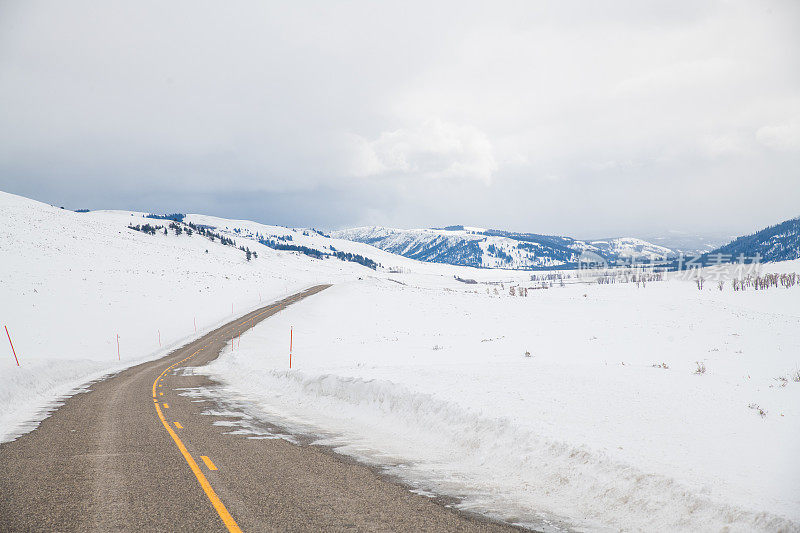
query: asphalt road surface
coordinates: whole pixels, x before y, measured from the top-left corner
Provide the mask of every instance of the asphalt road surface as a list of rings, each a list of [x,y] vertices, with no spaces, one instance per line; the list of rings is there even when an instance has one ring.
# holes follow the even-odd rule
[[[0,531],[303,531],[509,531],[515,528],[456,511],[436,501],[411,492],[368,467],[344,459],[316,446],[293,444],[282,439],[253,439],[229,433],[229,428],[213,424],[215,418],[201,414],[209,408],[208,403],[194,402],[179,389],[214,385],[204,376],[184,375],[180,367],[200,366],[217,357],[227,341],[296,301],[326,289],[322,284],[260,309],[227,324],[159,360],[141,364],[92,385],[89,392],[73,395],[35,430],[10,443],[0,444]]]

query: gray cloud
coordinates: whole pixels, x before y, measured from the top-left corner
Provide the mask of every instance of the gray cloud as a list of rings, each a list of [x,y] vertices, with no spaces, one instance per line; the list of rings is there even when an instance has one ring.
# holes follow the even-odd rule
[[[150,2],[0,2],[0,188],[69,207],[200,211],[273,223],[337,227],[361,224],[424,226],[458,223],[585,236],[648,233],[670,229],[740,233],[799,214],[800,112],[800,9],[795,1],[740,2],[482,3],[267,3]]]

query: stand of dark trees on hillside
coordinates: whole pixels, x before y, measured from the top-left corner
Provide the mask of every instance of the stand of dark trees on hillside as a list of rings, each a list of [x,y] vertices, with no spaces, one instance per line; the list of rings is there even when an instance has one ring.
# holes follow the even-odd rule
[[[332,253],[326,253],[319,250],[301,245],[289,244],[273,239],[268,239],[260,238],[259,242],[266,246],[277,250],[288,251],[296,251],[317,259],[323,259],[326,257],[334,257],[343,261],[354,262],[374,270],[379,266],[376,262],[366,257],[356,254],[332,250]]]
[[[186,215],[181,213],[163,214],[162,215],[150,213],[145,216],[147,218],[161,220],[171,220],[177,222],[182,222]]]
[[[176,237],[185,234],[190,237],[194,232],[214,242],[218,241],[221,245],[236,247],[237,243],[232,239],[214,231],[214,227],[190,222],[183,222],[185,215],[177,213],[163,215],[149,214],[145,218],[170,221],[168,227],[146,223],[139,225],[128,225],[129,229],[153,235],[161,231],[167,236],[169,230],[174,230]],[[292,241],[291,236],[267,239],[258,235],[258,242],[268,247],[278,250],[299,252],[317,259],[324,259],[328,257],[334,257],[340,260],[357,263],[374,270],[379,266],[375,261],[361,255],[347,252],[338,251],[331,247],[331,254],[309,247],[287,243]],[[251,251],[248,247],[238,246],[245,254],[248,261],[258,257],[257,252]],[[234,229],[235,234],[241,233],[238,229]],[[321,235],[321,231],[313,230]]]
[[[182,220],[185,215],[179,214],[173,214],[171,215],[150,215],[146,218],[152,218],[160,220],[170,220],[169,228],[159,225],[152,225],[148,223],[137,225],[130,224],[127,228],[148,234],[153,235],[162,230],[165,235],[168,235],[168,229],[174,230],[176,237],[185,234],[190,237],[194,232],[214,242],[216,241],[225,246],[237,247],[236,242],[232,239],[221,234],[214,232],[212,227],[191,223],[184,223],[172,217],[178,217]],[[238,248],[245,253],[247,261],[258,257],[257,252],[249,250],[249,247],[239,246]]]

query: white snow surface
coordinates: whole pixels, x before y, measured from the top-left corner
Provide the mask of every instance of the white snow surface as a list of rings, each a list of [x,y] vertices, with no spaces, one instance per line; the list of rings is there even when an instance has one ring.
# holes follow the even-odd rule
[[[638,288],[633,284],[598,285],[589,279],[568,278],[566,286],[535,290],[528,273],[458,267],[413,261],[364,244],[328,238],[310,231],[190,214],[186,221],[209,225],[259,254],[248,264],[242,251],[198,236],[150,235],[127,229],[127,224],[169,224],[121,211],[75,213],[0,192],[0,326],[8,326],[22,366],[17,368],[6,338],[0,351],[0,443],[32,429],[58,399],[81,390],[92,380],[162,355],[226,320],[318,282],[335,286],[284,310],[242,337],[241,345],[202,370],[222,382],[223,394],[246,403],[257,416],[299,432],[312,434],[341,452],[387,469],[421,492],[455,496],[461,507],[513,522],[549,530],[710,531],[800,531],[800,383],[791,380],[800,367],[800,287],[739,292],[719,291],[710,279],[700,292],[691,280],[673,279]],[[377,271],[334,259],[318,260],[293,252],[272,250],[247,238],[292,236],[292,243],[330,252],[332,248],[369,257],[382,265]],[[800,261],[764,265],[764,271],[799,272]],[[289,326],[294,326],[294,369],[287,370]],[[510,285],[530,287],[527,297],[510,297]],[[706,374],[693,374],[698,360],[707,366]],[[767,411],[763,418],[750,404]]]
[[[169,221],[144,219],[141,213],[106,211],[75,213],[0,191],[0,389],[0,443],[33,429],[57,400],[90,381],[146,360],[164,356],[168,351],[249,310],[316,283],[353,276],[368,269],[352,263],[312,260],[294,253],[271,250],[253,242],[241,241],[259,252],[259,258],[248,263],[243,252],[196,235],[149,235],[126,228],[130,224],[168,225]],[[5,331],[7,326],[21,365],[17,368]],[[201,224],[221,220],[208,217],[196,217]]]
[[[258,253],[258,258],[248,263],[242,251],[196,235],[148,234],[128,229],[128,224],[168,226],[170,221],[143,218],[144,213],[124,211],[98,211],[78,213],[0,191],[0,388],[0,443],[34,429],[60,399],[81,389],[86,383],[133,365],[159,357],[236,316],[314,284],[355,279],[373,271],[352,262],[313,259],[295,252],[277,251],[245,238],[257,234],[268,238],[292,236],[291,242],[329,252],[331,245],[338,250],[365,255],[396,271],[428,273],[440,278],[439,267],[396,256],[361,243],[325,238],[311,231],[189,214],[185,221],[211,226]],[[17,368],[4,328],[8,328],[21,365]],[[470,269],[457,269],[464,277],[479,277],[487,273]]]
[[[203,371],[224,383],[227,393],[254,404],[265,419],[314,434],[343,453],[383,467],[421,489],[460,498],[462,507],[516,523],[549,530],[570,529],[598,531],[800,531],[800,385],[789,377],[800,368],[800,287],[734,293],[714,287],[699,291],[691,280],[674,279],[637,288],[634,284],[577,284],[530,291],[528,297],[509,297],[507,288],[497,296],[455,284],[434,286],[416,275],[403,275],[405,286],[377,277],[341,283],[267,321],[242,338],[240,348],[223,356]],[[800,262],[764,266],[769,271],[800,271]],[[288,371],[288,331],[294,327],[293,369]],[[695,374],[698,360],[707,366],[706,374]],[[749,404],[767,410],[763,419]],[[668,369],[651,366],[666,362]]]
[[[621,257],[637,260],[659,260],[677,255],[674,250],[640,239],[632,237],[623,237],[598,241],[591,241],[590,244],[604,250],[617,254]]]
[[[486,228],[466,227],[462,229],[402,229],[373,226],[367,226],[334,231],[330,234],[337,238],[360,242],[369,242],[382,249],[403,255],[416,254],[422,249],[427,249],[438,255],[428,260],[439,262],[449,262],[448,256],[452,251],[468,243],[477,242],[482,250],[480,266],[486,268],[525,269],[533,267],[559,267],[564,265],[564,261],[550,256],[546,248],[531,242],[523,242],[524,247],[520,247],[520,241],[509,237],[484,235]],[[677,255],[674,250],[633,237],[624,237],[602,240],[586,241],[561,238],[576,254],[576,258],[584,251],[599,253],[617,254],[619,257],[641,261],[658,260]],[[503,254],[497,256],[497,251]]]

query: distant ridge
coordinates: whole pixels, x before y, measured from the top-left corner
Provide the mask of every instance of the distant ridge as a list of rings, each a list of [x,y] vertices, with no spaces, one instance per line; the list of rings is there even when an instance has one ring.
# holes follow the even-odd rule
[[[763,229],[753,234],[739,237],[729,243],[710,252],[708,256],[722,254],[734,261],[743,254],[747,258],[754,258],[757,254],[762,262],[769,262],[800,259],[800,216]]]
[[[618,264],[633,259],[638,261],[661,260],[673,258],[679,254],[674,250],[632,237],[617,238],[593,241],[580,240],[569,237],[486,229],[461,225],[432,229],[400,229],[380,227],[364,227],[341,230],[332,232],[333,237],[369,244],[386,251],[417,260],[483,268],[502,268],[524,270],[534,270],[577,267],[583,255],[589,253],[611,264]]]

